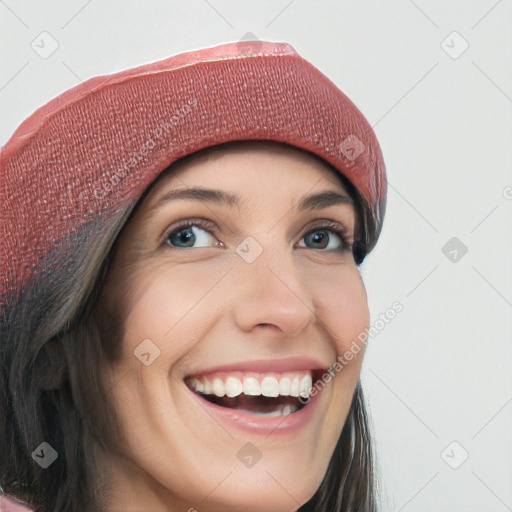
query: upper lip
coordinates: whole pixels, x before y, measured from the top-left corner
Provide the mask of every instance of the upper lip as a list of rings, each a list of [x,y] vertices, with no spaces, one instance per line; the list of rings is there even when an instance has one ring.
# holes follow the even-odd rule
[[[222,372],[230,372],[239,371],[264,373],[271,372],[284,372],[298,370],[324,370],[329,367],[315,358],[303,357],[293,357],[285,359],[251,360],[235,362],[227,364],[218,365],[202,369],[188,376]]]

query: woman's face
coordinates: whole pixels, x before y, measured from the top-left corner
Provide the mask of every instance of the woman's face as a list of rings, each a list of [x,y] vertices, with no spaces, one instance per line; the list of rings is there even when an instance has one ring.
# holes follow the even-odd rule
[[[354,207],[343,185],[327,166],[306,152],[271,142],[253,142],[217,147],[187,159],[157,181],[125,227],[118,242],[99,304],[122,328],[119,358],[104,374],[105,385],[121,420],[122,453],[109,454],[108,462],[116,488],[108,509],[129,511],[295,511],[310,498],[321,483],[347,415],[360,372],[364,349],[330,379],[328,371],[369,323],[366,293],[351,251],[356,220]],[[309,401],[297,397],[299,392],[311,391],[310,379],[325,378]]]

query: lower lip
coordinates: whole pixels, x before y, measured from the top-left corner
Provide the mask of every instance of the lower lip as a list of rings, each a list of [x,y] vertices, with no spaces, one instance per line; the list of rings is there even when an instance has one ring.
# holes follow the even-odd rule
[[[254,434],[289,434],[297,431],[305,427],[311,418],[317,406],[318,400],[318,394],[310,398],[306,405],[296,412],[287,415],[273,416],[265,416],[253,414],[235,409],[226,408],[210,402],[202,398],[187,387],[187,389],[201,405],[211,412],[224,423],[236,427]]]

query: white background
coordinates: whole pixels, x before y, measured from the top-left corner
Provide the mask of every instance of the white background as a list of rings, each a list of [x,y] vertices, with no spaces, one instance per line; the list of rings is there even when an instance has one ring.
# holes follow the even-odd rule
[[[0,89],[0,142],[3,146],[22,120],[55,95],[92,76],[106,74],[189,50],[239,40],[250,31],[259,39],[289,42],[332,80],[356,103],[374,127],[385,156],[389,179],[388,208],[380,243],[362,266],[373,320],[399,300],[405,309],[370,342],[361,378],[371,407],[383,489],[383,511],[426,512],[512,511],[512,257],[512,177],[511,173],[512,133],[512,4],[511,0],[453,1],[397,0],[389,1],[253,1],[241,0],[145,1],[4,1],[0,2],[1,64]],[[46,30],[58,43],[58,49],[44,60],[30,46]],[[441,250],[454,235],[469,249],[453,263]],[[440,45],[455,55],[464,45],[455,30],[470,46],[459,58],[451,58]],[[463,449],[470,455],[457,470],[449,466],[459,464]],[[456,445],[441,454],[453,440]]]

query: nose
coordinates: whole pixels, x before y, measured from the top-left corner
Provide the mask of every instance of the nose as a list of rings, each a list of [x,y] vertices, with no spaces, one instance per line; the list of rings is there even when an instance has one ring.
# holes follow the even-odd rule
[[[237,288],[236,301],[233,307],[234,320],[240,329],[249,332],[258,327],[271,327],[285,335],[291,337],[295,336],[315,321],[315,315],[313,297],[311,292],[297,271],[292,254],[277,250],[264,249],[263,253],[252,263],[248,263],[240,259],[237,265]]]

